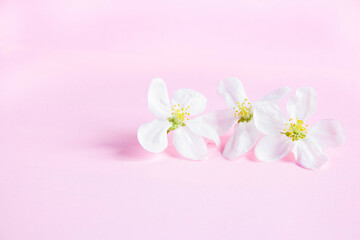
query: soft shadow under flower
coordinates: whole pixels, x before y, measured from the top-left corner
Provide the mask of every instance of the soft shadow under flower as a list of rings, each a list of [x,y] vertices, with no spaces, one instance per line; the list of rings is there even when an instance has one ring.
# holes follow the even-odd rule
[[[100,143],[100,146],[111,151],[119,160],[133,162],[144,161],[152,159],[155,156],[142,148],[137,139],[136,131],[135,131],[130,133],[131,132],[120,133],[107,138]]]

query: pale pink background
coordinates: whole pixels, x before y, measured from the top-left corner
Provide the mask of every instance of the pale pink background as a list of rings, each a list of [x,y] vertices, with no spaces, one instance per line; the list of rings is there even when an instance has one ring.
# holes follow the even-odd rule
[[[0,0],[0,240],[130,239],[360,239],[360,159],[359,155],[360,33],[360,5],[359,1],[269,1],[206,1],[118,1],[114,0],[30,1]],[[215,145],[209,144],[209,158],[201,163],[182,159],[171,146],[163,154],[152,154],[143,150],[137,142],[136,133],[138,126],[155,118],[147,109],[147,89],[153,77],[161,77],[167,82],[170,94],[181,87],[194,88],[208,97],[207,112],[225,107],[225,103],[217,96],[216,89],[220,79],[234,75],[243,81],[250,99],[255,100],[275,88],[286,85],[294,89],[301,86],[313,86],[318,93],[318,110],[309,123],[325,118],[335,118],[342,122],[347,132],[347,141],[341,148],[328,150],[332,160],[319,171],[309,171],[297,166],[290,157],[278,162],[269,164],[258,162],[252,152],[233,162],[224,159]],[[221,150],[229,135],[222,138]]]

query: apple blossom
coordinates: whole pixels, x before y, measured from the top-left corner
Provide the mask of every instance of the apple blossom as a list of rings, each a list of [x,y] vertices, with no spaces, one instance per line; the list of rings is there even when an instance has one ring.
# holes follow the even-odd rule
[[[220,141],[215,129],[209,124],[201,120],[199,117],[191,119],[192,116],[200,114],[205,110],[207,101],[204,95],[196,91],[189,89],[180,89],[175,92],[172,99],[172,106],[170,103],[165,82],[159,78],[154,78],[150,86],[148,93],[148,109],[158,118],[140,126],[137,134],[139,142],[143,148],[151,152],[158,153],[164,151],[168,145],[168,133],[174,130],[173,139],[173,143],[177,151],[186,158],[194,160],[203,160],[207,155],[207,145],[203,138],[204,137],[212,140],[218,145]]]
[[[231,127],[235,125],[234,130],[223,151],[223,156],[229,159],[233,159],[249,151],[253,148],[259,137],[259,132],[255,125],[253,120],[254,116],[254,111],[260,102],[266,102],[270,104],[275,104],[290,92],[290,88],[286,87],[280,88],[272,92],[266,96],[253,103],[249,101],[248,97],[240,80],[236,78],[228,78],[221,81],[218,87],[218,93],[225,101],[228,106],[227,109],[220,110],[213,113],[202,116],[201,118],[205,121],[214,126],[217,130],[218,135],[224,135]]]
[[[255,153],[258,159],[268,162],[278,160],[286,156],[292,151],[298,164],[303,167],[309,169],[317,169],[327,162],[328,157],[324,152],[324,148],[329,147],[336,147],[341,145],[345,140],[345,136],[343,127],[338,121],[329,119],[321,120],[315,126],[310,127],[305,123],[309,116],[315,111],[316,105],[316,94],[313,88],[307,87],[297,89],[296,94],[289,99],[287,103],[287,110],[291,119],[288,120],[280,108],[274,105],[263,103],[254,111],[254,118],[256,127],[262,132],[267,135],[259,142],[255,149]]]

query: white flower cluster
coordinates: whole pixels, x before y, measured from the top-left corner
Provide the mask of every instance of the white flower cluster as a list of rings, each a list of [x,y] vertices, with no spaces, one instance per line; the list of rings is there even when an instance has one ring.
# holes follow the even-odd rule
[[[247,96],[240,80],[235,78],[224,79],[218,86],[218,93],[226,102],[228,108],[195,118],[192,116],[201,114],[206,108],[207,99],[199,92],[189,89],[180,89],[175,92],[170,103],[165,82],[159,78],[155,78],[151,83],[148,94],[148,108],[158,118],[140,126],[138,130],[138,139],[143,148],[151,152],[158,153],[164,151],[168,145],[168,133],[173,131],[173,143],[177,151],[186,158],[194,160],[201,160],[207,157],[207,146],[204,138],[212,140],[218,146],[220,142],[219,136],[224,135],[233,126],[233,132],[224,149],[223,156],[228,159],[234,159],[248,152],[256,145],[255,154],[258,159],[267,162],[275,161],[284,158],[292,151],[298,165],[308,169],[316,169],[320,167],[328,160],[328,156],[323,152],[326,147],[338,147],[345,141],[344,129],[338,121],[327,119],[319,121],[315,126],[309,127],[306,123],[307,118],[316,110],[316,94],[313,88],[308,87],[298,88],[295,94],[289,98],[287,104],[288,118],[276,104],[292,91],[287,86],[276,90],[255,102],[251,102]]]

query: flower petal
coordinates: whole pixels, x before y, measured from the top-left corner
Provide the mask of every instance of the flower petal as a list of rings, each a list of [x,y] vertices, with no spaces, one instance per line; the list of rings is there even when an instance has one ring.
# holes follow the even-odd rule
[[[186,122],[186,126],[195,134],[209,139],[215,142],[217,146],[220,144],[220,140],[215,128],[215,127],[204,121],[199,117],[198,118],[192,119]]]
[[[301,87],[303,88],[298,88],[295,95],[290,98],[287,103],[287,109],[290,117],[294,119],[298,119],[297,118],[301,120],[306,121],[309,116],[315,111],[316,107],[316,94],[313,88],[309,87]]]
[[[146,123],[140,126],[137,133],[138,140],[142,147],[148,151],[155,153],[158,153],[164,151],[168,144],[167,135],[167,131],[172,125],[168,120],[164,119],[157,119],[147,123]]]
[[[173,138],[173,142],[176,149],[180,154],[186,158],[194,160],[201,160],[206,158],[207,154],[207,147],[205,142],[203,138],[195,134],[186,126],[184,127],[180,127],[174,131]]]
[[[213,126],[216,130],[218,135],[221,136],[225,134],[233,125],[236,121],[236,119],[232,110],[228,109],[223,109],[211,113],[200,116],[199,118]]]
[[[324,154],[321,146],[319,142],[315,139],[307,136],[307,137],[302,140],[297,141],[294,145],[293,152],[296,160],[299,165],[305,168],[310,169],[317,169],[321,167],[322,165],[328,161],[328,155]]]
[[[265,136],[257,145],[255,149],[255,154],[259,160],[266,161],[264,162],[269,162],[279,160],[287,156],[290,151],[291,145],[292,147],[292,143],[291,139],[282,134],[273,134],[271,135]]]
[[[259,131],[256,128],[253,122],[247,122],[249,123],[243,122],[245,123],[240,123],[235,125],[235,128],[233,133],[226,145],[223,154],[223,156],[228,159],[233,159],[251,150],[254,146],[257,140],[259,135]]]
[[[189,108],[188,112],[192,115],[196,115],[201,113],[205,110],[207,101],[206,97],[202,94],[194,90],[190,89],[178,89],[174,94],[172,100],[173,104],[180,104],[180,106],[185,107],[189,106]]]
[[[236,78],[228,78],[221,81],[218,87],[218,92],[220,96],[224,99],[227,105],[232,109],[235,105],[236,107],[236,102],[243,102],[247,97],[246,93],[240,80]]]
[[[344,142],[346,138],[345,134],[344,129],[340,122],[335,120],[329,119],[325,119],[320,121],[315,125],[315,126],[309,129],[308,134],[316,138],[320,143],[323,147],[337,147],[344,143]]]
[[[267,95],[257,101],[264,101],[269,102],[275,104],[284,98],[291,90],[291,88],[287,87],[284,87],[277,89],[273,91]]]
[[[170,117],[171,113],[171,107],[166,85],[164,81],[163,80],[159,78],[154,78],[156,79],[153,79],[150,85],[148,92],[148,107],[151,112],[156,116],[160,118],[166,118]]]
[[[255,106],[254,107],[254,118],[255,126],[262,132],[267,135],[279,133],[283,131],[286,123],[286,118],[283,112],[277,105],[271,104],[267,102],[257,102]]]

